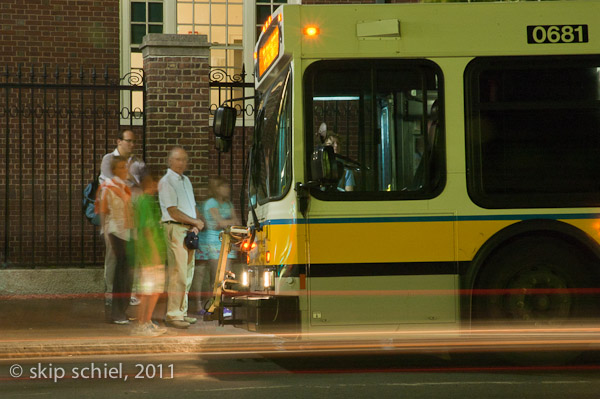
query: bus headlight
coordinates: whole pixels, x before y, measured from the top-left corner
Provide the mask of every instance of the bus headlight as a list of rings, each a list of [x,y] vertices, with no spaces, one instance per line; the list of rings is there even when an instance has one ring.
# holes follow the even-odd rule
[[[270,270],[265,270],[263,274],[263,284],[264,288],[269,289],[274,289],[274,271]]]

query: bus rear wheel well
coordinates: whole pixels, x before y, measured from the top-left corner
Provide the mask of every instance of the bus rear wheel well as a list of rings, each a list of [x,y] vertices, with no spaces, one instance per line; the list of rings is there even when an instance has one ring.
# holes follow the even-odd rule
[[[585,288],[596,288],[600,286],[600,251],[597,244],[588,235],[572,226],[562,222],[541,220],[520,222],[496,234],[478,253],[467,276],[471,292],[469,304],[469,316],[476,321],[484,320],[513,321],[538,324],[559,324],[574,318],[586,318],[593,314],[597,314],[598,295],[588,294],[576,291]]]

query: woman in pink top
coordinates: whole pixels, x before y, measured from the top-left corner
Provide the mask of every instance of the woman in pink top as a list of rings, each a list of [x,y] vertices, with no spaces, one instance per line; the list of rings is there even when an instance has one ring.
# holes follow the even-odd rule
[[[107,234],[117,259],[113,283],[113,296],[111,314],[111,321],[116,324],[128,324],[129,320],[126,313],[132,288],[132,269],[131,264],[132,254],[129,248],[132,242],[133,214],[131,202],[131,191],[124,181],[128,178],[127,159],[120,157],[114,157],[111,163],[111,167],[114,177],[104,182],[101,189],[99,205],[103,232]]]

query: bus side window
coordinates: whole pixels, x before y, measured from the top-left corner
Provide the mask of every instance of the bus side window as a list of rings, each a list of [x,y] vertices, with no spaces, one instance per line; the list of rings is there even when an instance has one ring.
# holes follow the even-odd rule
[[[331,61],[318,61],[307,70],[305,81],[308,98],[307,148],[311,149],[321,144],[322,139],[334,133],[339,139],[337,155],[346,170],[353,174],[355,184],[352,190],[335,190],[331,187],[326,187],[317,193],[317,197],[328,200],[424,199],[436,196],[442,184],[444,165],[443,130],[439,128],[437,119],[428,123],[432,103],[442,96],[442,74],[434,64],[428,61],[364,60],[354,63]],[[428,125],[433,125],[431,133],[427,133]]]
[[[597,166],[600,150],[600,112],[597,104],[600,99],[600,82],[598,78],[600,59],[596,56],[532,56],[528,57],[482,57],[471,60],[465,72],[467,92],[467,159],[467,189],[474,203],[483,208],[530,208],[596,206],[599,196],[600,170]]]

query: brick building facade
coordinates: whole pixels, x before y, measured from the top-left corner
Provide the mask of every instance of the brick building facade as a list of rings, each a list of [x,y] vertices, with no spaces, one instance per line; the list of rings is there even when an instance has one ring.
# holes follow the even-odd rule
[[[95,66],[102,71],[106,66],[111,77],[119,74],[119,0],[107,0],[103,1],[87,0],[70,1],[66,0],[3,0],[0,6],[0,61],[3,66],[16,67],[18,63],[40,66],[47,63],[50,67],[71,65],[77,71],[82,64],[90,68]]]

